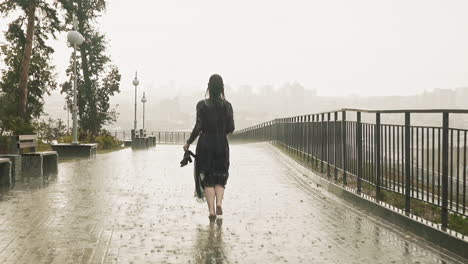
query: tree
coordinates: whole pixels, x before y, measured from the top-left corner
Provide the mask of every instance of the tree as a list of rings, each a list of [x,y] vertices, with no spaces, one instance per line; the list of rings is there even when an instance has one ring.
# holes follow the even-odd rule
[[[115,122],[117,115],[115,109],[111,108],[109,101],[111,96],[120,91],[120,82],[121,76],[116,66],[110,64],[110,57],[105,54],[107,45],[104,34],[99,33],[95,25],[96,20],[106,8],[106,0],[61,0],[66,12],[66,21],[71,24],[73,15],[76,15],[78,22],[78,31],[84,36],[85,41],[80,47],[80,53],[77,57],[79,60],[78,67],[81,71],[78,75],[78,106],[79,124],[81,131],[87,134],[97,135],[105,125]],[[72,76],[73,64],[71,59],[67,73],[69,80],[62,84],[62,92],[67,94],[67,100],[71,100],[73,93],[73,81]]]
[[[49,117],[47,120],[39,120],[33,123],[36,129],[38,137],[42,142],[46,143],[50,143],[55,140],[59,139],[67,135],[67,128],[64,122],[60,119],[55,119],[55,120]]]
[[[31,120],[40,116],[43,111],[43,96],[56,88],[55,75],[50,56],[55,51],[45,43],[51,37],[55,38],[55,34],[62,29],[57,14],[58,2],[50,0],[8,0],[0,4],[0,14],[4,17],[15,14],[16,18],[9,25],[4,37],[8,43],[0,48],[0,52],[7,67],[2,72],[2,77],[0,81],[0,119],[2,126],[0,133],[25,133],[32,132]]]

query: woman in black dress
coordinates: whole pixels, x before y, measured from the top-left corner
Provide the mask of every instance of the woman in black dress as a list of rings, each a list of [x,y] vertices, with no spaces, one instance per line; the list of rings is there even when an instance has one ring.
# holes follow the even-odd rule
[[[197,144],[194,174],[196,187],[195,192],[196,197],[202,199],[206,196],[209,212],[210,219],[214,218],[218,215],[222,215],[222,201],[225,187],[229,174],[229,146],[227,138],[227,134],[234,132],[233,110],[231,104],[225,99],[223,79],[220,75],[215,74],[210,77],[207,90],[209,98],[198,102],[196,108],[196,123],[190,136],[183,148],[186,152],[195,139],[200,136]],[[215,198],[216,200],[216,211],[215,208]]]

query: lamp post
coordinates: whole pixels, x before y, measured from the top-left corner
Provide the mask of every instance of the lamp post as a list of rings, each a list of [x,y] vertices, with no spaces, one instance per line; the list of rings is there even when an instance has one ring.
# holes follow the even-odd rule
[[[137,77],[137,72],[135,73],[135,77],[133,81],[134,82],[132,82],[135,87],[135,95],[134,118],[134,130],[136,134],[137,126],[137,86],[139,85],[139,81]]]
[[[72,130],[73,140],[71,144],[67,143],[62,143],[52,144],[52,148],[61,158],[64,157],[76,158],[78,157],[91,158],[96,156],[98,144],[94,143],[83,144],[79,144],[78,139],[77,107],[77,57],[76,59],[77,46],[82,44],[84,41],[84,37],[76,30],[78,27],[78,22],[75,16],[73,16],[73,30],[67,33],[67,39],[70,44],[73,45],[74,50],[73,53],[73,103],[71,107],[73,120],[73,126]]]
[[[145,104],[147,101],[146,97],[145,96],[145,92],[143,92],[143,96],[141,100],[141,101],[143,104],[143,129],[145,129]]]
[[[74,69],[74,76],[73,99],[73,134],[73,144],[78,144],[78,138],[77,115],[77,69],[76,52],[77,46],[82,44],[84,41],[84,37],[77,31],[76,30],[78,26],[78,22],[75,16],[73,16],[73,30],[68,32],[67,35],[67,39],[69,43],[73,45],[74,49],[73,53]]]

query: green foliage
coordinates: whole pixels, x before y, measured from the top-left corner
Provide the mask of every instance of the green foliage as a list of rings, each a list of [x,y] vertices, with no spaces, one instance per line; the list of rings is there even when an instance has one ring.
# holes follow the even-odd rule
[[[63,136],[59,138],[58,139],[58,143],[72,143],[73,141],[73,136],[71,135],[66,135],[64,136]]]
[[[461,233],[461,234],[468,235],[468,218],[460,215],[454,214],[450,214],[449,217],[449,227],[454,230]]]
[[[122,142],[113,136],[108,132],[104,130],[100,132],[98,136],[90,135],[91,134],[85,135],[81,135],[80,143],[98,143],[98,150],[109,150],[120,149],[122,145]],[[59,144],[60,143],[71,143],[73,139],[71,135],[64,135],[58,139]]]
[[[118,140],[113,136],[107,133],[105,133],[95,138],[96,141],[95,142],[99,144],[99,146],[98,144],[99,149],[106,150],[118,148],[120,148],[122,144],[122,142]]]
[[[11,15],[17,17],[9,25],[5,33],[6,45],[1,46],[0,50],[0,54],[7,68],[1,70],[0,89],[0,123],[1,121],[0,135],[7,133],[12,134],[31,133],[33,129],[31,122],[34,118],[38,118],[43,113],[44,95],[49,94],[51,90],[55,89],[57,85],[55,79],[54,67],[51,63],[51,54],[55,51],[45,43],[51,37],[55,38],[55,34],[61,30],[61,25],[57,15],[57,1],[35,0],[10,0],[0,4],[0,14],[5,17]],[[28,82],[28,91],[27,118],[24,120],[18,116],[17,107],[18,107],[19,91],[18,87],[23,59],[26,40],[27,9],[34,2],[37,6],[36,11],[33,44],[33,50],[31,58]]]
[[[77,57],[78,62],[77,67],[81,69],[77,75],[78,77],[78,103],[79,126],[85,134],[97,135],[101,131],[103,127],[116,121],[117,113],[110,105],[110,97],[119,92],[120,92],[120,82],[121,76],[117,67],[110,64],[110,57],[105,54],[107,43],[105,39],[105,35],[98,32],[94,25],[96,19],[105,9],[106,5],[106,1],[102,0],[87,0],[83,1],[71,0],[69,1],[62,1],[66,12],[66,20],[71,22],[72,14],[76,14],[78,22],[78,31],[84,36],[85,41],[79,48],[79,53]],[[62,93],[67,93],[67,99],[70,103],[73,95],[73,61],[71,58],[69,67],[67,70],[68,81],[62,84]]]
[[[32,134],[34,129],[31,123],[19,117],[16,113],[16,105],[13,103],[16,97],[12,94],[6,93],[0,93],[0,135]]]
[[[34,122],[34,127],[39,139],[43,142],[46,143],[52,143],[52,141],[57,140],[62,137],[64,137],[67,133],[67,128],[65,124],[61,119],[57,119],[55,120],[51,118],[50,118],[46,120],[41,120]]]

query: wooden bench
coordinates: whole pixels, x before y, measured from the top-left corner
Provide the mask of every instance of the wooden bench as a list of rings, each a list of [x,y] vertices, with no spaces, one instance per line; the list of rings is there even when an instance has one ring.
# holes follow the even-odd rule
[[[58,155],[56,151],[37,152],[37,135],[18,135],[17,138],[17,153],[21,154],[22,174],[28,177],[47,177],[51,175],[57,175],[58,171]],[[28,152],[24,152],[27,148]]]
[[[9,159],[4,158],[0,158],[0,186],[3,187],[7,187],[11,186],[12,182],[11,175],[11,163]]]

